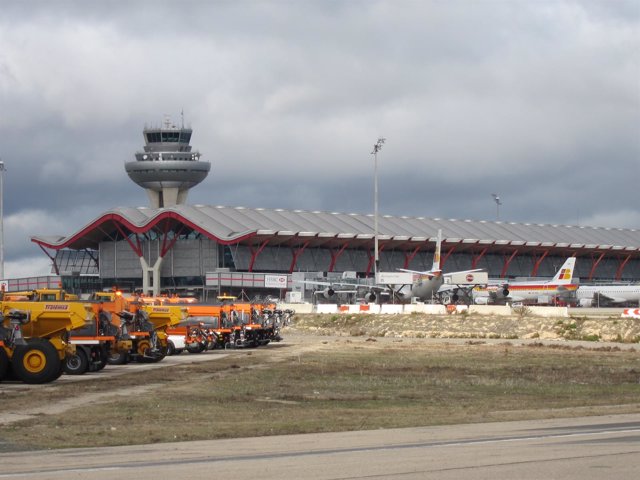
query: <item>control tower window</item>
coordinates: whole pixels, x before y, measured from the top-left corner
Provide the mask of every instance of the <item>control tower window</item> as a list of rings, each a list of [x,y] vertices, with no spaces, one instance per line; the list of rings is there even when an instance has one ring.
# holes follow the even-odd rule
[[[182,131],[180,134],[180,142],[184,143],[188,143],[190,142],[191,132]]]
[[[158,132],[148,132],[147,134],[146,132],[147,142],[150,143],[159,143],[161,140],[160,133]]]
[[[179,141],[179,137],[180,133],[178,132],[162,132],[162,142],[170,142],[175,143]]]

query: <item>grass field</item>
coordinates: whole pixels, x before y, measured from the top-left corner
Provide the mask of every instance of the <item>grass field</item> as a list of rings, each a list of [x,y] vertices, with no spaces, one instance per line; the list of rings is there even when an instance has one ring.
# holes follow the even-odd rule
[[[357,337],[328,338],[301,336],[299,341],[242,352],[210,361],[79,382],[61,382],[54,387],[33,389],[27,394],[0,390],[1,409],[14,412],[37,410],[76,398],[79,404],[58,413],[51,411],[20,422],[0,425],[3,449],[50,448],[135,444],[234,437],[416,426],[473,422],[640,412],[640,355],[635,349],[599,348],[553,348],[536,344],[530,346],[488,345],[471,341],[458,345],[412,340],[398,340]]]

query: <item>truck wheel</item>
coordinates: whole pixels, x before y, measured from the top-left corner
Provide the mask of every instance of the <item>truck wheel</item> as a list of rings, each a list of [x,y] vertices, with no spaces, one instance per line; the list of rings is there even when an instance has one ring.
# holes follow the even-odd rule
[[[169,356],[171,356],[175,354],[176,352],[175,346],[172,340],[169,340],[167,343],[167,351],[166,355]]]
[[[88,359],[86,353],[81,349],[77,349],[75,355],[67,356],[64,363],[64,372],[70,375],[81,375],[87,372],[89,365]]]
[[[148,352],[151,348],[151,344],[149,340],[144,339],[139,341],[136,348],[136,353],[137,353],[139,357],[144,357],[145,353],[149,353]]]
[[[108,362],[109,356],[109,352],[105,349],[101,349],[99,355],[100,355],[99,360],[99,362],[96,367],[96,371],[100,371],[100,370],[104,369]]]
[[[17,378],[25,383],[34,384],[48,383],[58,378],[62,370],[62,363],[58,356],[57,350],[48,340],[39,338],[32,338],[27,340],[27,345],[20,345],[15,348],[12,360],[12,368]]]
[[[6,376],[8,371],[9,365],[9,359],[7,354],[3,347],[0,346],[0,381],[2,381]]]
[[[152,345],[149,339],[145,339],[138,342],[136,349],[136,361],[140,363],[155,363],[160,361],[165,358],[166,354],[166,347],[161,346],[155,350],[152,350]]]
[[[123,365],[127,363],[128,363],[128,352],[122,352],[118,351],[118,352],[113,353],[112,352],[108,358],[108,363],[112,365]]]
[[[198,343],[196,345],[192,344],[186,348],[189,353],[195,354],[200,353],[204,351],[204,347],[202,344]]]
[[[58,379],[64,372],[64,363],[62,360],[60,363],[60,367],[55,375],[53,379],[54,380]]]

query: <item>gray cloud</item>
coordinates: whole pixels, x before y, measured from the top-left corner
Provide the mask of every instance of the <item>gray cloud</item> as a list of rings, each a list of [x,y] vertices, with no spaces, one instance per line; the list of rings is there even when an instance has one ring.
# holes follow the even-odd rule
[[[380,155],[380,204],[382,213],[456,218],[495,219],[495,206],[489,194],[497,191],[503,199],[502,216],[510,221],[640,227],[637,190],[640,154],[640,4],[636,1],[477,2],[473,1],[275,1],[99,2],[1,2],[0,35],[0,157],[5,163],[5,256],[12,266],[38,265],[44,256],[27,238],[35,234],[69,234],[111,207],[147,205],[146,194],[128,179],[123,166],[141,146],[144,123],[160,123],[166,113],[178,122],[181,109],[194,131],[192,143],[212,164],[212,174],[189,194],[193,203],[372,212],[373,159],[369,151],[380,134],[389,139]]]

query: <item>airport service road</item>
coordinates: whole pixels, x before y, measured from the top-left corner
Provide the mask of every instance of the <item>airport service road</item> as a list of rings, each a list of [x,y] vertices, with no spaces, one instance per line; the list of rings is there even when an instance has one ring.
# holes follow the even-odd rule
[[[27,452],[0,454],[0,478],[41,479],[91,479],[135,478],[140,480],[164,478],[183,478],[196,479],[227,478],[237,480],[303,479],[307,480],[334,479],[492,479],[578,479],[583,480],[640,478],[640,414],[627,415],[403,429],[284,436],[106,448]]]

